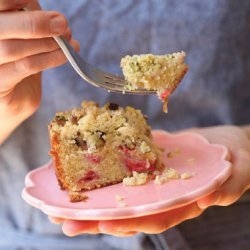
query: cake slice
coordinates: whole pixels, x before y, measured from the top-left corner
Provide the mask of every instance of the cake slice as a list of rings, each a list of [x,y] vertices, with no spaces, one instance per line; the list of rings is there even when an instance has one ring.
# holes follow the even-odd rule
[[[147,124],[146,118],[140,111],[128,106],[124,108],[112,103],[107,104],[100,108],[95,102],[83,102],[81,107],[69,111],[57,113],[49,125],[49,133],[51,144],[51,149],[50,153],[53,157],[56,175],[61,188],[67,190],[74,195],[70,196],[72,201],[78,201],[79,197],[76,192],[93,189],[121,182],[126,177],[132,176],[134,172],[151,174],[156,170],[161,171],[163,164],[161,160],[162,150],[157,147],[153,142],[150,128]]]
[[[157,94],[164,104],[163,107],[163,111],[167,112],[167,104],[169,95],[174,91],[184,76],[188,69],[187,65],[184,63],[185,55],[184,51],[166,55],[161,55],[145,54],[141,55],[125,56],[121,61],[121,66],[125,79],[129,83],[125,88],[132,90],[142,88],[149,90],[156,90]]]

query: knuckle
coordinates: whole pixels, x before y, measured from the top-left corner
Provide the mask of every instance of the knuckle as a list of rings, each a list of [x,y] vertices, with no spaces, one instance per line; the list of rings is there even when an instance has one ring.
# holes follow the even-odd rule
[[[12,56],[13,52],[13,49],[12,51],[11,47],[7,41],[0,41],[0,59],[3,60],[4,60]]]
[[[20,72],[24,74],[30,73],[34,73],[36,70],[36,69],[35,65],[31,59],[32,58],[27,57],[22,59],[21,59],[17,61],[15,61],[16,68],[18,72]]]
[[[48,19],[48,14],[41,11],[35,11],[33,12],[25,13],[26,15],[25,14],[24,26],[25,30],[27,30],[32,36],[36,36],[40,34],[47,33],[48,31],[48,23],[49,17]]]
[[[37,34],[35,33],[39,32],[38,16],[39,15],[33,15],[35,14],[31,15],[32,14],[28,15],[27,16],[25,22],[25,29],[29,31],[32,34]]]

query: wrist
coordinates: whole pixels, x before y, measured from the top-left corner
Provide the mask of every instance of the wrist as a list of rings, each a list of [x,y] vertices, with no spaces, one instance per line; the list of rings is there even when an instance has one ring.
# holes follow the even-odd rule
[[[16,122],[18,121],[11,121],[4,118],[0,118],[1,119],[0,130],[0,146],[9,136],[18,126],[22,121]]]
[[[28,117],[23,116],[23,114],[21,115],[15,114],[17,115],[12,115],[4,113],[0,113],[0,145],[4,142],[15,129]]]

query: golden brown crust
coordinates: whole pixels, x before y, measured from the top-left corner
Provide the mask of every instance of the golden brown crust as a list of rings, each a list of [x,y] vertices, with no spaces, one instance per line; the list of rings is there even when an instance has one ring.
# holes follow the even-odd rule
[[[89,198],[88,195],[85,194],[81,192],[69,192],[69,197],[71,202],[76,202],[85,201]]]
[[[178,76],[176,80],[177,83],[173,89],[172,92],[176,89],[179,84],[187,72],[189,68],[188,68],[187,64],[186,66],[183,70]]]
[[[62,190],[68,190],[68,188],[66,184],[63,180],[64,180],[64,176],[65,176],[63,167],[60,161],[58,153],[58,144],[59,146],[58,139],[58,135],[55,133],[49,133],[50,136],[49,136],[51,147],[51,151],[50,149],[49,155],[51,155],[53,160],[54,166],[55,171],[58,182],[59,185]],[[50,127],[49,125],[49,129],[50,131]]]
[[[187,72],[188,71],[188,67],[189,66],[185,65],[186,66],[183,70],[178,76],[176,79],[176,83],[172,89],[171,90],[171,94],[173,93],[180,83],[183,78]],[[168,101],[169,95],[168,98],[167,96],[163,102],[163,107],[162,111],[167,113],[168,109]]]
[[[99,188],[105,187],[111,185],[117,184],[122,182],[123,178],[122,179],[109,182],[107,182],[103,184],[98,184],[92,183],[94,184],[85,185],[85,188],[82,188],[81,191],[88,191]]]

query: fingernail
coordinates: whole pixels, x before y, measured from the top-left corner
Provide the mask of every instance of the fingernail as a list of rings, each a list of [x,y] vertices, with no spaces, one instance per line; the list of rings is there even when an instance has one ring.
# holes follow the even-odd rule
[[[57,34],[61,34],[65,32],[66,28],[66,21],[64,17],[62,16],[56,16],[51,19],[50,26],[52,32]]]

